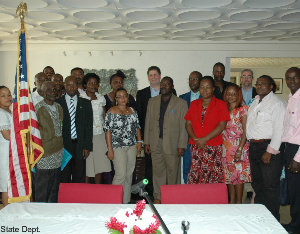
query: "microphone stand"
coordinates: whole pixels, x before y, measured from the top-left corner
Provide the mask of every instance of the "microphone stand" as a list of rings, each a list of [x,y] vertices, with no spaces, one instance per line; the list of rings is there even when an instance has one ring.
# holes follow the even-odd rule
[[[141,187],[140,196],[141,196],[145,197],[148,202],[150,207],[159,220],[163,229],[166,234],[171,234],[164,222],[163,220],[156,209],[152,202],[152,201],[148,195],[148,193],[142,188]]]

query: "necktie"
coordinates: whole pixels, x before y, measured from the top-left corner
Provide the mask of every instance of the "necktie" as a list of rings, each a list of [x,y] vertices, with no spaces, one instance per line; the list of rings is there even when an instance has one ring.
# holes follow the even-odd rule
[[[75,118],[76,110],[74,104],[74,99],[71,98],[70,100],[69,111],[70,116],[71,120],[71,135],[72,139],[76,139],[77,137],[75,122]]]

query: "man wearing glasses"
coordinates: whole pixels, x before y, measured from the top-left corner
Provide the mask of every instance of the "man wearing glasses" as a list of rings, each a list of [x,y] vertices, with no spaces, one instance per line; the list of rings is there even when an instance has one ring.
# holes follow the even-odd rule
[[[253,79],[253,71],[249,69],[244,69],[241,73],[241,83],[242,91],[244,102],[245,105],[250,106],[250,105],[253,101],[254,97],[257,95],[256,90],[252,85]]]
[[[200,96],[201,98],[199,89],[200,83],[200,79],[202,78],[202,74],[201,73],[197,71],[194,71],[190,74],[189,79],[189,86],[191,90],[188,92],[179,96],[179,97],[183,99],[187,102],[189,108],[191,102],[200,98]],[[190,167],[191,161],[190,144],[188,144],[184,154],[183,157],[183,179],[185,184],[187,183],[188,175]]]

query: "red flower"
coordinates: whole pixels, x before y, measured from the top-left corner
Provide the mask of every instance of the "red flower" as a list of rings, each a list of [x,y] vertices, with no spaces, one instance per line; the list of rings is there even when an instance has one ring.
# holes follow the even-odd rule
[[[110,229],[116,230],[122,233],[123,234],[124,234],[124,232],[123,228],[126,228],[127,226],[126,224],[118,221],[115,217],[111,217],[110,220],[112,221],[108,222],[105,222],[105,226]]]
[[[136,207],[133,211],[134,214],[140,218],[140,217],[142,214],[145,208],[146,203],[144,199],[140,201],[136,204]]]

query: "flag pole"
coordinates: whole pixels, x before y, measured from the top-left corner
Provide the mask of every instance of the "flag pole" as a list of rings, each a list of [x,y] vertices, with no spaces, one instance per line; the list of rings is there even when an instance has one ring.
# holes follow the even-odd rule
[[[19,16],[21,23],[21,29],[22,31],[25,30],[25,14],[26,16],[28,15],[27,8],[27,4],[22,2],[21,2],[17,8],[16,13],[17,16]],[[26,146],[27,155],[27,159],[29,167],[31,165],[30,160],[30,156],[32,152],[31,151],[31,134],[29,130],[26,134],[26,142],[27,148]],[[33,197],[31,192],[30,201],[33,201]],[[32,185],[31,183],[31,187],[32,189]],[[31,182],[32,184],[32,179]],[[30,168],[31,170],[31,167]]]

